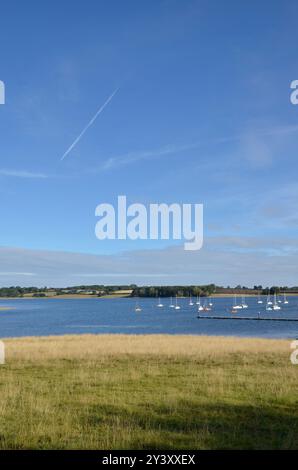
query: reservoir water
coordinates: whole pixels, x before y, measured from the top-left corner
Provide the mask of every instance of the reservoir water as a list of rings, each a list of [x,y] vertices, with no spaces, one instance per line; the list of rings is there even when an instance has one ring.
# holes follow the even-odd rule
[[[98,334],[118,333],[131,334],[181,334],[239,336],[266,337],[271,338],[298,338],[298,322],[256,321],[245,320],[241,321],[227,320],[198,319],[197,305],[189,306],[189,299],[179,299],[180,311],[169,308],[170,299],[162,298],[163,308],[158,308],[156,299],[146,298],[138,299],[142,312],[135,313],[135,299],[128,298],[108,299],[54,299],[28,299],[6,300],[0,299],[0,306],[14,307],[12,310],[0,311],[0,338],[27,336],[40,336],[89,333]],[[257,304],[257,298],[246,298],[248,308],[239,312],[236,316],[254,317],[258,316],[280,318],[298,318],[298,296],[289,296],[289,305],[280,304],[282,310],[266,312],[265,304]],[[233,302],[233,298],[214,298],[212,312],[200,313],[206,316],[231,316],[230,309]]]

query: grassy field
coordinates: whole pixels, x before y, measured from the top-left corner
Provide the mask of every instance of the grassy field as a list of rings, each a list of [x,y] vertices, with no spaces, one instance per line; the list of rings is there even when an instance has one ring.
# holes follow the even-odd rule
[[[290,363],[290,341],[188,336],[166,336],[85,335],[73,336],[5,340],[6,350],[6,365],[0,366],[0,449],[85,449],[90,448],[103,449],[237,449],[298,449],[298,367]]]

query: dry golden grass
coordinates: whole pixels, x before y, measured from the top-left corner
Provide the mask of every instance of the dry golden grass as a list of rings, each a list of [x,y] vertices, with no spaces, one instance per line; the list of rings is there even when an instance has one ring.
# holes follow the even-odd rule
[[[6,365],[0,367],[0,449],[187,449],[243,448],[248,449],[298,449],[298,367],[290,363],[290,342],[277,340],[192,336],[143,335],[84,335],[56,337],[6,339]]]
[[[34,361],[69,358],[74,359],[95,359],[105,356],[141,355],[179,357],[218,358],[233,354],[240,354],[244,357],[248,356],[266,354],[278,355],[282,354],[289,355],[289,341],[285,340],[227,337],[214,336],[180,335],[175,336],[171,335],[94,335],[88,334],[86,335],[74,335],[39,337],[31,337],[5,340],[7,360],[25,360]]]

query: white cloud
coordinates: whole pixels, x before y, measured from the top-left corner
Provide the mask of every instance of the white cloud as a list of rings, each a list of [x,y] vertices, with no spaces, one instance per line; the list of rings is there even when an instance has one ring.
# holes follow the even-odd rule
[[[130,251],[109,255],[96,255],[88,254],[8,248],[0,248],[0,264],[3,272],[7,276],[1,276],[1,286],[16,285],[28,286],[32,284],[32,278],[26,280],[22,273],[35,273],[34,284],[41,286],[66,286],[82,284],[122,284],[124,279],[127,284],[133,283],[142,284],[198,284],[215,283],[219,285],[234,285],[238,284],[249,285],[259,284],[268,285],[297,285],[298,263],[298,240],[289,238],[271,239],[252,237],[210,237],[205,239],[205,244],[202,250],[195,252],[185,252],[181,246],[170,247],[160,250],[155,249]]]

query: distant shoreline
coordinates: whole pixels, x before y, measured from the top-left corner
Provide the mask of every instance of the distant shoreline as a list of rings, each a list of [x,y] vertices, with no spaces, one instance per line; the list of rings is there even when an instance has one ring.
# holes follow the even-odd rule
[[[64,300],[87,299],[95,299],[99,300],[104,299],[115,299],[126,298],[137,299],[135,298],[144,299],[155,299],[155,297],[147,296],[136,297],[125,294],[115,294],[99,296],[95,295],[83,294],[66,294],[62,295],[49,295],[37,297],[27,295],[22,297],[0,297],[0,304],[2,300],[39,300],[60,299]],[[234,294],[230,293],[226,294],[222,293],[223,294],[214,294],[206,297],[209,298],[232,298],[236,295],[237,297],[241,297],[241,294]],[[258,298],[258,294],[245,294],[245,298]],[[287,297],[298,296],[298,293],[286,293]],[[177,298],[184,299],[189,298],[185,296],[180,296]],[[267,297],[264,293],[261,297]],[[169,296],[162,298],[171,298]],[[201,296],[202,300],[205,296]],[[192,297],[195,298],[195,296]]]
[[[129,296],[131,295],[105,295],[101,296],[84,294],[67,294],[63,295],[57,295],[35,296],[31,296],[27,295],[22,297],[0,297],[0,304],[2,300],[38,300],[59,299],[96,299],[100,300],[100,299],[133,298]]]

